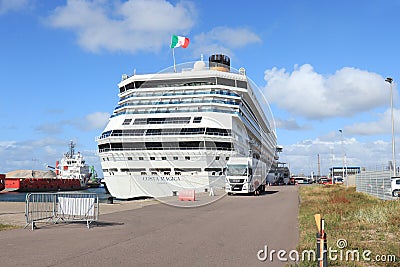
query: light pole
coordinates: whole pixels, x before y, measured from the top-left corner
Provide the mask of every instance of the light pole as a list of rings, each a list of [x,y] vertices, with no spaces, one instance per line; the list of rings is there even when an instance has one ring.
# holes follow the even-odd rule
[[[393,105],[393,90],[392,85],[393,79],[389,77],[384,80],[390,84],[390,96],[391,114],[391,125],[392,143],[392,158],[393,172],[393,176],[397,176],[396,162],[395,155],[395,143],[394,128],[394,124]]]
[[[347,175],[347,167],[346,158],[346,154],[343,142],[343,132],[340,128],[339,131],[341,134],[341,144],[343,152],[343,159],[342,174],[342,178],[345,179],[346,179],[346,186],[348,186]]]

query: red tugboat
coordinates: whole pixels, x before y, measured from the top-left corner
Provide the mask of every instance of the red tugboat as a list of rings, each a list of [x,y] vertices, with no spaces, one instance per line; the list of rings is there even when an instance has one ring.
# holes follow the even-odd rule
[[[55,170],[39,171],[41,170],[18,170],[7,173],[5,180],[5,190],[8,191],[33,192],[56,191],[79,190],[87,188],[87,183],[92,174],[82,155],[78,152],[76,155],[74,151],[75,145],[71,140],[69,147],[70,151],[66,153],[60,162],[56,161],[56,167],[47,166]]]

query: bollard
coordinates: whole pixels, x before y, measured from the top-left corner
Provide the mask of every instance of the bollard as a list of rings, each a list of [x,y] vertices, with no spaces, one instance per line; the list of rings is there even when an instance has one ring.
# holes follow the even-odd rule
[[[324,223],[325,225],[324,219],[322,219],[320,214],[315,214],[314,216],[316,223],[318,231],[316,234],[316,238],[317,248],[316,253],[318,257],[317,259],[318,263],[317,267],[327,267],[328,265],[327,250],[327,239],[326,234],[324,228]]]

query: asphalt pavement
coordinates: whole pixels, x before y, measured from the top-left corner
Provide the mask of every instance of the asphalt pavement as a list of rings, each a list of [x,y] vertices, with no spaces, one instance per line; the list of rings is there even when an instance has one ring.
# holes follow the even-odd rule
[[[218,196],[218,200],[208,205],[190,208],[157,203],[118,211],[118,204],[114,204],[115,212],[104,214],[100,211],[99,220],[88,230],[85,223],[38,224],[39,228],[33,231],[28,229],[17,229],[0,232],[1,266],[285,266],[288,262],[278,260],[276,253],[269,257],[271,250],[283,250],[288,252],[296,248],[298,240],[298,209],[299,199],[297,186],[268,187],[268,192],[260,196]],[[259,259],[266,256],[264,248],[268,248],[267,258],[264,262]],[[112,210],[114,206],[108,206],[107,210]]]

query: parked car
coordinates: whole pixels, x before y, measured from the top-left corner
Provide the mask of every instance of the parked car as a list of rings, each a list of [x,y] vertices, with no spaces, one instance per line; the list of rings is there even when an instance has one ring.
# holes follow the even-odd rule
[[[400,197],[400,177],[392,177],[391,181],[391,185],[392,195],[394,197]]]

